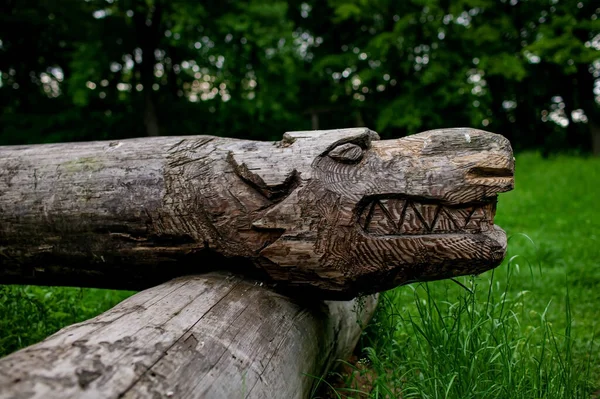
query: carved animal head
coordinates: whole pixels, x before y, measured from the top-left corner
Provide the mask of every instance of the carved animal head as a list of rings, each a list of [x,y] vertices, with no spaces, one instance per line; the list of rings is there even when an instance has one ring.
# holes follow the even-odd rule
[[[261,266],[297,286],[309,285],[334,297],[348,297],[387,289],[412,282],[434,280],[481,273],[500,264],[506,252],[506,234],[494,222],[497,194],[513,189],[514,160],[510,144],[503,136],[469,128],[434,130],[395,140],[380,140],[376,133],[364,128],[326,131],[285,133],[283,141],[270,145],[267,156],[263,150],[231,152],[230,159],[238,176],[276,203],[257,215],[251,226],[257,231],[278,231],[278,238],[258,252]]]

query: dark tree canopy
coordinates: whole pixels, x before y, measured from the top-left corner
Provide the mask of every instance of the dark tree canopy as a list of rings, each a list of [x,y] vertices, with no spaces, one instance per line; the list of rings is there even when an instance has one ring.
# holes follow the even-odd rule
[[[569,149],[600,154],[600,7],[592,1],[554,0],[371,0],[261,1],[109,0],[25,1],[7,0],[0,7],[0,144],[34,143],[119,138],[152,135],[209,134],[258,139],[277,139],[286,130],[369,126],[385,137],[398,137],[433,128],[469,126],[505,134],[516,149],[539,148],[546,152]]]

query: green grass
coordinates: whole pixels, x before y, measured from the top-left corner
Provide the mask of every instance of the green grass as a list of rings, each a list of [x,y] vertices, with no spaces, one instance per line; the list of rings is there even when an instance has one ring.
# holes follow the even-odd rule
[[[600,159],[561,156],[545,160],[536,154],[522,154],[517,157],[516,190],[500,195],[496,220],[509,234],[509,255],[503,265],[479,276],[459,279],[471,292],[450,281],[400,287],[383,294],[377,314],[366,331],[359,349],[364,358],[357,370],[358,374],[369,374],[368,385],[355,387],[351,375],[345,375],[347,388],[338,388],[333,397],[397,397],[400,392],[403,398],[587,398],[600,387],[600,325],[600,196]],[[132,293],[89,289],[0,286],[0,356],[40,340],[63,326],[88,318],[111,307]]]
[[[120,291],[63,287],[7,286],[0,286],[0,357],[26,346],[38,342],[65,326],[91,318],[108,309],[134,293],[129,291]]]
[[[600,311],[600,159],[561,156],[546,160],[535,154],[523,154],[517,157],[516,190],[500,196],[496,221],[509,234],[509,253],[503,265],[479,276],[458,279],[470,292],[449,280],[398,288],[382,295],[380,306],[362,341],[363,365],[353,366],[357,375],[369,374],[371,383],[357,387],[352,375],[344,375],[346,388],[337,388],[332,397],[396,397],[400,391],[404,398],[587,398],[600,387],[599,319]]]

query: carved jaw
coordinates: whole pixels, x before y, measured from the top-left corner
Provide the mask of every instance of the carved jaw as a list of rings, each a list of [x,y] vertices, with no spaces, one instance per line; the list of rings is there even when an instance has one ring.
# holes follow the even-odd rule
[[[505,256],[507,243],[506,233],[493,223],[496,209],[496,198],[481,202],[455,205],[447,205],[423,202],[419,198],[385,197],[367,198],[357,209],[355,229],[357,233],[356,240],[356,252],[365,254],[374,259],[379,259],[388,271],[388,288],[414,282],[435,280],[471,274],[478,274],[498,266]],[[361,280],[356,280],[357,290],[362,292],[365,288]],[[372,279],[381,279],[381,272],[373,270]]]

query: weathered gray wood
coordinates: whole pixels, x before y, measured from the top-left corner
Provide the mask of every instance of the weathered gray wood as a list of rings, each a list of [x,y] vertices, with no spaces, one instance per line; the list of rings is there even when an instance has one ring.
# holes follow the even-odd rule
[[[336,359],[343,359],[350,355],[362,330],[374,311],[377,299],[373,295],[347,302],[298,302],[273,292],[257,283],[219,273],[179,278],[137,294],[96,318],[65,328],[42,342],[14,353],[0,360],[0,398],[58,398],[225,398],[307,398],[318,377],[323,376]]]
[[[323,298],[351,298],[362,292],[371,293],[407,283],[478,273],[499,265],[505,254],[506,234],[493,223],[496,195],[513,188],[514,163],[510,144],[503,136],[468,128],[435,130],[396,140],[379,141],[377,134],[364,128],[286,133],[281,142],[258,142],[202,136],[188,137],[158,137],[117,141],[0,147],[0,283],[52,284],[137,289],[152,286],[179,275],[204,272],[213,265],[260,271],[264,278],[303,293],[311,291]]]

